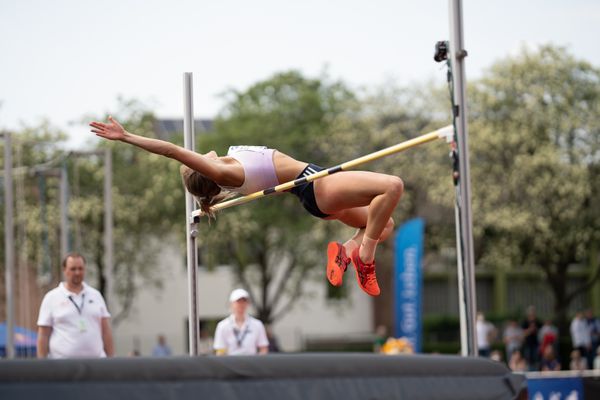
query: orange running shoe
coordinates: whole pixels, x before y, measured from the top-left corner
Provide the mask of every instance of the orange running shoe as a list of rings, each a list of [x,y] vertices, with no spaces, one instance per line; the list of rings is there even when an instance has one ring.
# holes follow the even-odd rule
[[[357,280],[361,289],[365,292],[371,296],[378,296],[380,293],[380,289],[377,282],[375,271],[375,260],[371,263],[367,264],[362,261],[359,256],[359,248],[356,248],[351,255],[351,259],[356,269]]]
[[[329,242],[327,249],[328,262],[327,265],[327,278],[332,285],[338,287],[342,285],[343,275],[346,270],[348,265],[352,261],[347,256],[343,244],[336,242]]]

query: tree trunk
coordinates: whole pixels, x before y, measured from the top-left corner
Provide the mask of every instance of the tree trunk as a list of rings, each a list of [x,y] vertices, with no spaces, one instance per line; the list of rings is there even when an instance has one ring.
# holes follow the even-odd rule
[[[554,309],[555,321],[556,325],[559,330],[559,337],[563,339],[568,339],[570,335],[569,329],[568,310],[569,304],[565,303],[564,298],[563,299],[556,293],[554,293],[555,299]]]
[[[106,285],[106,279],[104,273],[104,252],[103,241],[100,239],[96,245],[95,259],[97,267],[98,275],[98,286],[97,288],[100,292],[104,298],[107,305],[108,303]],[[99,230],[103,233],[103,226],[100,226]],[[104,238],[102,233],[101,238]]]
[[[558,341],[560,354],[556,354],[561,362],[563,370],[567,366],[568,358],[568,351],[570,350],[570,346],[565,349],[564,346],[560,346],[561,343],[569,343],[570,339],[570,326],[568,318],[568,311],[571,300],[567,293],[567,273],[568,265],[557,265],[555,272],[550,271],[548,274],[549,282],[553,292],[554,298],[554,321],[559,331]]]

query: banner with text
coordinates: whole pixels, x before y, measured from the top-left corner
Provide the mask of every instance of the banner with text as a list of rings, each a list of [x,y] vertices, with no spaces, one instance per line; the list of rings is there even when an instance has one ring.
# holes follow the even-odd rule
[[[530,378],[528,377],[527,381],[529,400],[580,400],[587,399],[587,396],[584,397],[584,391],[582,377],[564,377]]]
[[[421,318],[422,308],[422,263],[423,249],[424,219],[417,218],[408,221],[399,228],[395,240],[395,266],[394,271],[395,293],[395,337],[406,337],[411,343],[415,352],[421,352],[422,324]]]

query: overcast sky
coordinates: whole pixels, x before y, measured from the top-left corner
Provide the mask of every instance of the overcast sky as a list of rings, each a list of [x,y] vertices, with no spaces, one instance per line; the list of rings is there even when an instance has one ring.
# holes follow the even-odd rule
[[[79,146],[87,136],[84,127],[71,124],[86,114],[98,114],[115,109],[117,96],[139,99],[150,106],[161,117],[182,117],[182,72],[194,72],[195,117],[213,117],[223,104],[218,95],[230,87],[241,89],[276,72],[294,68],[315,77],[326,69],[331,77],[342,79],[355,88],[377,86],[391,79],[401,84],[430,80],[445,81],[441,66],[431,60],[435,41],[448,38],[448,2],[444,0],[401,1],[397,0],[332,0],[328,1],[242,0],[185,1],[113,0],[0,0],[0,129],[17,129],[23,124],[34,124],[44,117],[71,133],[71,146]],[[600,67],[600,1],[559,0],[464,0],[465,45],[468,51],[467,78],[476,78],[497,59],[515,52],[523,45],[551,43],[567,46],[573,54]]]

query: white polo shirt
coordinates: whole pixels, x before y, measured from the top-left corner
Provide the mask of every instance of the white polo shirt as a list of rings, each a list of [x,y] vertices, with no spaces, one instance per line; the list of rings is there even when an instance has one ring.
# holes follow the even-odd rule
[[[269,343],[263,323],[259,320],[248,315],[246,316],[244,324],[237,328],[233,314],[218,323],[215,333],[214,342],[213,346],[215,350],[225,350],[227,355],[252,355],[257,354],[259,347],[267,347]]]
[[[486,350],[490,348],[490,344],[489,339],[490,339],[490,335],[495,329],[493,325],[487,321],[481,321],[477,320],[476,323],[476,329],[478,349],[482,350]]]
[[[100,292],[84,283],[82,291],[78,294],[68,291],[62,281],[58,286],[47,293],[42,300],[37,325],[42,326],[52,327],[49,343],[49,358],[105,357],[101,326],[102,319],[110,317],[104,300]]]

